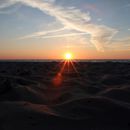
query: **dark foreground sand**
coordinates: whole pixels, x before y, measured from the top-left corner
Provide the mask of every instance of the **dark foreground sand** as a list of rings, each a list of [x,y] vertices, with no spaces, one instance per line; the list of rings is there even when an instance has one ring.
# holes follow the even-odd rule
[[[0,130],[130,130],[130,63],[114,63],[110,62],[102,63],[74,63],[77,70],[77,72],[75,72],[71,65],[69,71],[67,66],[67,64],[63,70],[63,63],[53,62],[49,63],[31,62],[0,62]]]

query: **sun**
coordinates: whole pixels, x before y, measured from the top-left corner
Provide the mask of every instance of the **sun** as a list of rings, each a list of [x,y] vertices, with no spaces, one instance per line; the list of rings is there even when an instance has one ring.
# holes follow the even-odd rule
[[[71,60],[72,58],[72,54],[70,53],[66,53],[65,56],[66,61],[67,60]]]

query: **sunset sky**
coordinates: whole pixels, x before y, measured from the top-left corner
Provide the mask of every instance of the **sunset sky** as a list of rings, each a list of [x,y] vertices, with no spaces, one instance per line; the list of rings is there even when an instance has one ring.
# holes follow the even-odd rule
[[[130,0],[0,0],[0,59],[62,59],[65,52],[72,52],[74,59],[130,59]]]

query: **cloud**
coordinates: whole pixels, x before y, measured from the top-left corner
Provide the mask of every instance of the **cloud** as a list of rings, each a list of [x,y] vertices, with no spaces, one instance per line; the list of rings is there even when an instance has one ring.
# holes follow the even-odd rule
[[[126,5],[124,6],[126,7],[130,7],[130,3]]]
[[[43,0],[49,2],[53,3],[57,0]]]
[[[34,33],[30,35],[25,36],[20,38],[21,39],[34,38],[39,38],[40,36],[40,38],[45,36],[45,35],[54,33],[62,31],[66,29],[65,27],[62,28],[49,31],[43,31]]]
[[[124,51],[130,50],[130,43],[129,45],[130,41],[130,37],[125,38],[120,40],[115,40],[111,42],[112,43],[107,45],[107,49],[118,51],[121,50],[126,50]]]
[[[81,33],[74,33],[66,34],[56,35],[52,35],[40,37],[40,38],[45,39],[50,38],[54,38],[67,37],[78,36],[82,35],[86,35],[88,33],[83,32]]]
[[[74,7],[69,7],[67,8],[60,6],[54,4],[55,1],[53,0],[8,0],[8,3],[3,3],[0,7],[1,8],[7,7],[16,3],[19,2],[27,6],[38,9],[39,10],[46,14],[56,18],[56,20],[57,20],[64,26],[63,29],[65,28],[68,29],[78,31],[84,34],[85,33],[90,35],[90,40],[92,44],[94,44],[98,51],[104,51],[104,44],[105,44],[109,43],[111,39],[117,32],[117,30],[103,25],[99,25],[91,23],[91,17],[89,13],[85,13]],[[55,32],[62,30],[62,28],[60,29],[48,32],[39,32],[32,34],[29,36],[25,36],[25,38],[34,37],[38,37],[42,35],[46,35],[46,34]],[[50,36],[53,37],[60,37],[58,36]]]
[[[99,21],[99,22],[103,20],[100,18],[98,18],[97,21]]]
[[[12,5],[13,5],[17,2],[9,0],[1,0],[0,3],[0,9],[6,8],[11,6]]]
[[[19,9],[21,7],[19,3],[18,5],[15,1],[9,0],[11,1],[7,0],[0,0],[0,14],[10,14],[16,12],[18,8]],[[13,8],[8,8],[11,6],[13,6]],[[15,6],[14,7],[14,5],[15,5]]]

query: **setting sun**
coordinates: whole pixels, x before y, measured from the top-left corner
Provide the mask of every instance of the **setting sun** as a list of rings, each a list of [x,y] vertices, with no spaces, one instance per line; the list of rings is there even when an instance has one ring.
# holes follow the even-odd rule
[[[66,61],[67,60],[71,60],[72,58],[72,54],[70,53],[66,53],[65,56]]]

